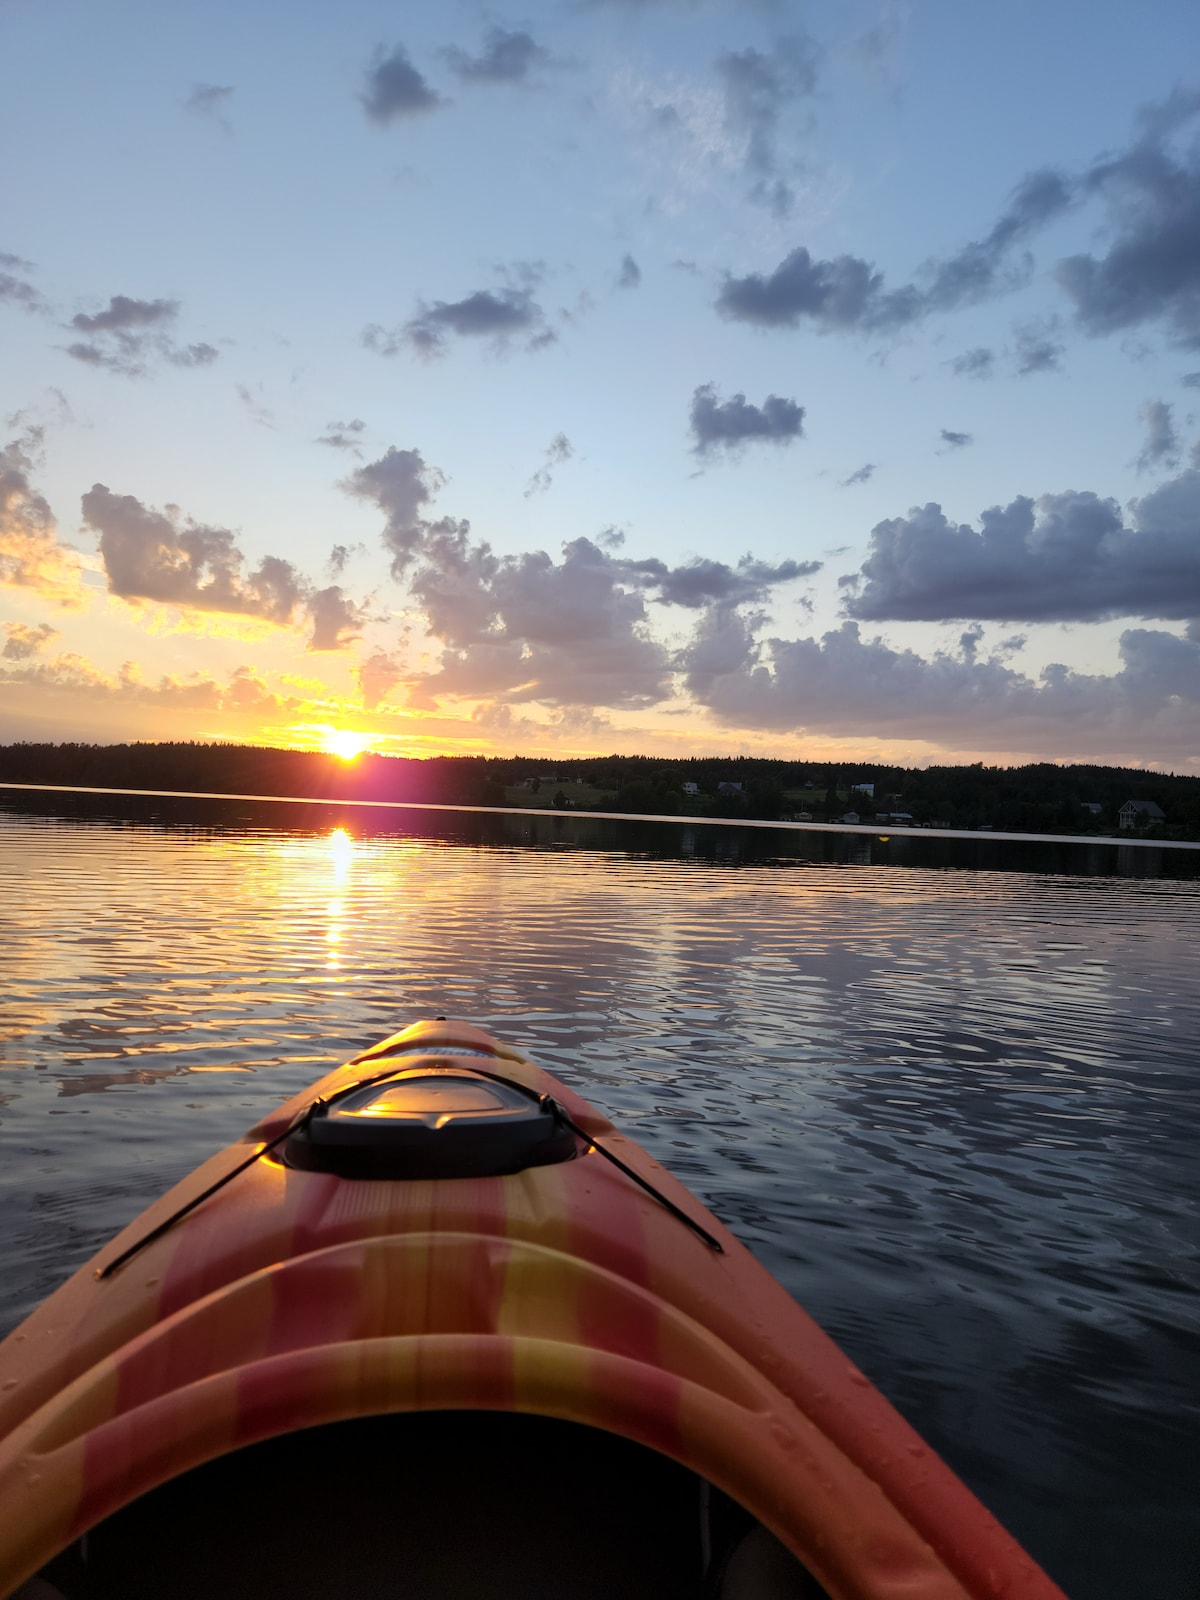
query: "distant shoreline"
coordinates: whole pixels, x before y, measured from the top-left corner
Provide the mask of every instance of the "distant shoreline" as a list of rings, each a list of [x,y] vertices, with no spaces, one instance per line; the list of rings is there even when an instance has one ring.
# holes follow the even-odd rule
[[[411,810],[453,813],[480,813],[509,816],[580,818],[809,833],[827,833],[922,839],[939,838],[971,841],[990,840],[1009,842],[1200,851],[1200,842],[1114,835],[1051,834],[980,829],[958,829],[882,824],[783,821],[670,814],[455,804],[409,800],[388,800],[149,789],[136,789],[27,783],[0,782],[0,791],[14,791],[141,798],[188,799],[406,811]]]

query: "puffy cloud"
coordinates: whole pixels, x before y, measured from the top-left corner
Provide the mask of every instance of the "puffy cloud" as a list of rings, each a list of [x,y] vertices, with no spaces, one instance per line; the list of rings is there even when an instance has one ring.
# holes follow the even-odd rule
[[[791,251],[771,274],[753,273],[741,278],[727,276],[715,304],[722,316],[764,327],[799,327],[805,320],[820,331],[845,331],[862,328],[879,328],[912,320],[919,308],[915,295],[885,295],[882,275],[866,260],[845,254],[829,260],[815,260],[806,248],[799,247]]]
[[[31,485],[30,475],[34,468],[33,453],[41,443],[41,430],[33,429],[0,450],[0,584],[33,590],[42,597],[68,608],[83,605],[85,597],[80,561],[74,552],[59,542],[50,505]]]
[[[872,530],[869,553],[860,573],[841,580],[848,592],[846,611],[857,619],[1075,621],[1127,616],[1185,619],[1200,616],[1200,469],[1193,467],[1131,504],[1132,526],[1125,526],[1117,503],[1085,491],[1019,498],[983,512],[979,528],[951,523],[935,502],[911,511],[908,517],[882,521]]]
[[[624,289],[636,288],[640,285],[642,278],[642,272],[632,255],[627,253],[623,257],[619,276],[617,282],[618,287]]]
[[[853,621],[818,638],[754,640],[751,619],[719,607],[706,615],[680,662],[691,695],[722,722],[738,728],[924,740],[959,749],[1007,747],[1062,758],[1091,756],[1163,759],[1164,751],[1195,747],[1200,731],[1200,641],[1147,630],[1129,630],[1120,640],[1121,671],[1092,677],[1052,665],[1037,680],[1016,672],[995,656],[980,660],[973,631],[962,658],[941,654],[928,658],[891,647],[881,639],[865,640]]]
[[[397,45],[386,55],[380,46],[366,75],[366,86],[360,98],[369,119],[381,126],[398,119],[424,114],[438,109],[444,102],[415,67],[403,46]]]
[[[1151,400],[1143,406],[1140,414],[1147,427],[1146,439],[1137,459],[1137,469],[1143,471],[1161,465],[1174,466],[1179,460],[1179,443],[1174,426],[1172,405],[1160,400]]]
[[[724,118],[727,131],[745,142],[745,167],[755,180],[750,198],[767,203],[777,215],[786,215],[795,199],[781,172],[777,146],[782,114],[795,100],[813,93],[817,77],[817,52],[813,41],[801,35],[778,40],[769,54],[753,48],[728,52],[719,57],[714,67],[724,98]]]
[[[0,252],[0,303],[13,304],[32,314],[44,313],[48,308],[39,292],[24,276],[17,276],[32,271],[32,263],[12,253]]]
[[[356,470],[343,484],[348,493],[376,504],[386,517],[383,540],[391,556],[393,575],[399,577],[417,555],[428,525],[420,513],[444,484],[443,474],[425,463],[419,451],[389,448],[384,456]]]
[[[524,492],[524,497],[529,498],[536,494],[545,492],[552,482],[553,468],[570,459],[573,454],[573,447],[565,434],[560,432],[552,440],[546,451],[543,465],[533,474]]]
[[[7,637],[1,654],[8,660],[25,660],[37,655],[49,640],[58,636],[58,630],[47,624],[35,626],[12,622],[4,624]]]
[[[876,470],[876,463],[867,463],[852,473],[845,479],[840,481],[840,486],[844,488],[868,482]]]
[[[110,298],[108,307],[92,316],[80,312],[72,319],[71,328],[90,337],[67,346],[67,354],[84,364],[106,369],[131,377],[144,374],[151,357],[156,356],[176,366],[195,367],[209,365],[218,358],[218,350],[206,343],[178,345],[168,331],[178,318],[178,302],[162,299],[150,301],[118,295]]]
[[[1058,279],[1073,302],[1081,325],[1092,334],[1105,334],[1150,321],[1164,320],[1181,346],[1200,349],[1200,149],[1194,144],[1184,156],[1173,155],[1169,141],[1175,133],[1200,113],[1200,89],[1177,88],[1167,100],[1142,112],[1140,135],[1125,153],[1096,163],[1082,180],[1085,192],[1100,199],[1106,207],[1113,241],[1104,254],[1077,254],[1058,263]]]
[[[695,439],[694,452],[702,456],[715,448],[735,449],[751,440],[761,440],[785,445],[803,436],[804,409],[793,401],[769,394],[761,407],[747,402],[744,394],[738,393],[726,401],[719,401],[714,384],[709,383],[696,388],[693,394],[690,416],[690,429]]]
[[[486,37],[481,52],[473,57],[457,47],[449,47],[443,53],[456,74],[467,85],[515,85],[527,82],[532,68],[548,62],[547,52],[537,44],[528,32],[492,27]]]
[[[429,305],[420,301],[418,311],[401,327],[390,331],[374,323],[364,330],[363,343],[383,355],[390,357],[406,346],[427,359],[444,354],[449,337],[490,338],[497,349],[503,349],[515,335],[528,334],[526,349],[536,349],[554,338],[531,288],[506,287],[496,290],[478,290],[456,302],[436,301]]]
[[[245,559],[230,530],[185,521],[174,506],[163,512],[148,508],[131,495],[115,496],[105,485],[97,484],[81,498],[84,521],[97,532],[110,593],[130,601],[149,600],[193,610],[255,617],[278,626],[290,626],[306,616],[312,625],[311,650],[343,649],[360,631],[366,612],[348,600],[338,585],[316,591],[288,560],[268,554],[251,573],[244,572]]]
[[[945,445],[951,450],[965,447],[973,443],[973,435],[943,428],[940,432],[940,436]]]

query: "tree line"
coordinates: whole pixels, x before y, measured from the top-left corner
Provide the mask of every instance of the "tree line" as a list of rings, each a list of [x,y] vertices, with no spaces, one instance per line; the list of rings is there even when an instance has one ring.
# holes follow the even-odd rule
[[[1118,831],[1119,809],[1129,800],[1153,800],[1165,814],[1153,827],[1163,838],[1200,838],[1200,777],[1109,766],[1042,763],[1010,768],[973,765],[912,768],[868,762],[836,764],[763,758],[612,756],[563,760],[534,757],[447,756],[415,758],[365,753],[349,763],[325,753],[217,743],[167,742],[110,745],[18,743],[0,747],[0,782],[342,800],[360,799],[473,806],[530,806],[773,821],[806,816],[816,821],[838,821],[853,809],[866,822],[907,812],[917,824],[1041,833],[1106,833]]]

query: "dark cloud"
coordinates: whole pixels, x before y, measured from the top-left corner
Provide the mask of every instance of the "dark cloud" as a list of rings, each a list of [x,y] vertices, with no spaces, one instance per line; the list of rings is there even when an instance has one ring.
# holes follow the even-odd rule
[[[359,419],[354,419],[348,422],[329,422],[324,434],[318,437],[317,442],[335,449],[346,450],[359,455],[362,436],[365,432],[365,423]]]
[[[1027,239],[1071,206],[1076,192],[1070,180],[1055,171],[1045,170],[1028,175],[1014,192],[1007,207],[984,238],[970,243],[954,255],[929,266],[930,281],[922,296],[924,310],[948,310],[989,298],[1003,289],[1016,287],[1028,279],[1032,263],[1025,259],[1013,270],[1007,265],[1013,246]]]
[[[1159,466],[1175,466],[1179,461],[1179,442],[1174,426],[1172,405],[1160,400],[1151,400],[1143,406],[1140,415],[1146,426],[1147,432],[1145,441],[1136,463],[1138,470],[1143,471]]]
[[[352,546],[343,544],[337,544],[332,547],[326,566],[331,575],[335,577],[341,576],[352,558],[359,555],[365,554],[365,546],[358,544]]]
[[[41,429],[33,428],[0,450],[0,584],[32,590],[45,599],[69,608],[81,605],[85,598],[80,564],[76,554],[59,542],[52,510],[44,497],[34,489],[31,479],[42,438]]]
[[[256,618],[280,626],[294,625],[306,616],[313,628],[310,649],[335,649],[349,642],[360,627],[364,616],[335,586],[317,592],[287,559],[267,555],[251,573],[231,531],[184,520],[174,507],[163,513],[148,507],[131,495],[117,496],[101,483],[82,496],[83,521],[99,534],[99,546],[110,592],[129,601],[149,600],[186,609]]]
[[[452,69],[464,83],[488,85],[515,85],[527,82],[532,69],[549,61],[546,51],[536,43],[528,32],[494,27],[487,34],[481,52],[474,58],[458,47],[447,47],[444,54]]]
[[[804,409],[793,401],[774,395],[767,396],[761,407],[747,402],[744,394],[738,393],[726,401],[719,401],[714,384],[709,383],[696,388],[693,393],[690,415],[690,430],[695,440],[694,453],[703,455],[716,448],[735,449],[755,439],[784,445],[803,436]]]
[[[35,626],[14,622],[4,623],[7,638],[1,653],[8,660],[23,660],[35,657],[49,640],[59,636],[58,630],[47,624]]]
[[[943,428],[940,432],[941,439],[949,449],[958,449],[970,445],[973,441],[973,435],[963,432],[959,432]]]
[[[560,432],[552,440],[546,451],[543,465],[532,476],[524,492],[524,497],[529,498],[536,494],[545,492],[551,485],[554,468],[572,457],[573,447],[565,434]]]
[[[1163,751],[1194,748],[1200,736],[1200,641],[1147,630],[1129,630],[1120,638],[1121,671],[1093,677],[1053,664],[1037,680],[1018,673],[995,655],[980,660],[973,631],[962,656],[939,654],[929,659],[878,639],[864,639],[853,621],[818,638],[756,640],[753,619],[723,607],[707,612],[680,660],[688,692],[720,721],[737,728],[930,741],[955,749],[994,749],[999,745],[1063,759],[1097,756],[1111,760],[1114,749],[1139,758],[1163,759]]]
[[[430,503],[445,481],[441,472],[425,463],[419,451],[389,448],[383,457],[357,469],[342,485],[353,496],[375,503],[386,517],[382,540],[391,557],[393,576],[401,576],[418,554],[430,524],[422,518],[422,509]]]
[[[1200,146],[1193,144],[1184,155],[1173,154],[1168,141],[1200,112],[1200,89],[1176,89],[1166,100],[1141,112],[1141,135],[1119,156],[1097,162],[1082,180],[1084,192],[1101,200],[1107,210],[1112,242],[1104,254],[1077,254],[1058,263],[1058,279],[1075,306],[1078,321],[1088,333],[1102,335],[1151,321],[1164,321],[1179,345],[1200,349]]]
[[[1024,324],[1014,330],[1013,339],[1017,373],[1020,377],[1036,373],[1061,370],[1061,359],[1064,352],[1064,345],[1055,335],[1055,324]]]
[[[1184,374],[1181,380],[1182,386],[1190,388],[1200,388],[1200,371]]]
[[[397,119],[424,114],[439,108],[444,102],[413,65],[405,48],[397,44],[387,55],[380,46],[366,76],[366,87],[360,98],[368,117],[377,124],[385,125]]]
[[[841,487],[850,487],[869,481],[876,470],[876,463],[867,463],[839,483]]]
[[[816,84],[818,56],[815,44],[804,35],[778,40],[769,54],[753,48],[722,54],[714,65],[723,94],[726,130],[746,141],[745,166],[755,181],[750,197],[768,204],[777,215],[787,215],[795,196],[781,173],[778,147],[780,121],[785,110],[799,98],[812,94]]]
[[[437,301],[431,304],[420,303],[417,313],[399,329],[389,330],[373,324],[364,331],[364,344],[385,356],[393,356],[406,346],[426,359],[444,354],[450,336],[491,339],[496,349],[504,348],[515,335],[527,334],[526,349],[536,349],[554,337],[530,288],[507,287],[497,290],[479,290],[456,302]]]
[[[806,248],[798,246],[768,275],[753,273],[739,279],[728,275],[715,303],[722,316],[766,327],[796,327],[806,321],[820,331],[840,331],[897,325],[917,315],[917,305],[884,293],[882,275],[863,259],[847,255],[828,260],[814,260]]]
[[[107,308],[93,315],[78,313],[69,324],[77,332],[87,334],[91,338],[68,345],[66,353],[82,363],[133,377],[143,375],[154,357],[180,367],[197,367],[209,365],[218,358],[218,351],[208,343],[177,345],[170,332],[178,316],[179,302],[168,300],[141,300],[122,295],[112,296]]]
[[[1125,525],[1118,503],[1085,491],[1018,499],[982,513],[979,528],[951,523],[934,502],[912,511],[907,518],[884,520],[872,530],[869,553],[860,573],[843,580],[848,615],[861,620],[949,620],[1091,621],[1114,617],[1185,619],[1200,616],[1200,469],[1189,469],[1131,504],[1132,526]]]
[[[994,351],[985,347],[976,347],[960,354],[949,363],[952,371],[957,375],[980,379],[985,379],[991,376],[994,370],[995,360]]]
[[[234,93],[234,87],[197,82],[185,104],[185,109],[191,113],[214,120],[228,133],[232,129],[226,115]]]
[[[106,309],[92,316],[77,314],[72,320],[72,327],[81,332],[95,334],[153,327],[173,322],[179,311],[178,302],[160,299],[152,301],[138,300],[122,295],[112,296]]]
[[[627,289],[635,288],[640,285],[642,278],[642,273],[637,263],[630,254],[626,254],[623,258],[617,284],[618,288]]]
[[[746,555],[734,566],[708,558],[700,558],[673,568],[655,558],[642,560],[618,559],[612,564],[623,580],[644,588],[661,603],[695,609],[716,605],[735,606],[765,602],[775,587],[813,574],[823,567],[820,561],[800,562],[789,560],[773,565]]]
[[[0,251],[0,303],[14,304],[32,315],[44,313],[48,308],[37,289],[23,276],[33,270],[33,264],[14,254]]]

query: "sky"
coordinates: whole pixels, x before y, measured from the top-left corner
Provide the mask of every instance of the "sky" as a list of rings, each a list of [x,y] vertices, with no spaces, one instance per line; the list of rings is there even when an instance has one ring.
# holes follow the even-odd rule
[[[528,5],[214,0],[0,0],[5,176],[0,202],[0,740],[216,739],[318,749],[347,734],[383,753],[757,755],[824,761],[1096,761],[1200,772],[1200,9],[1193,0],[1009,0],[546,0]]]

